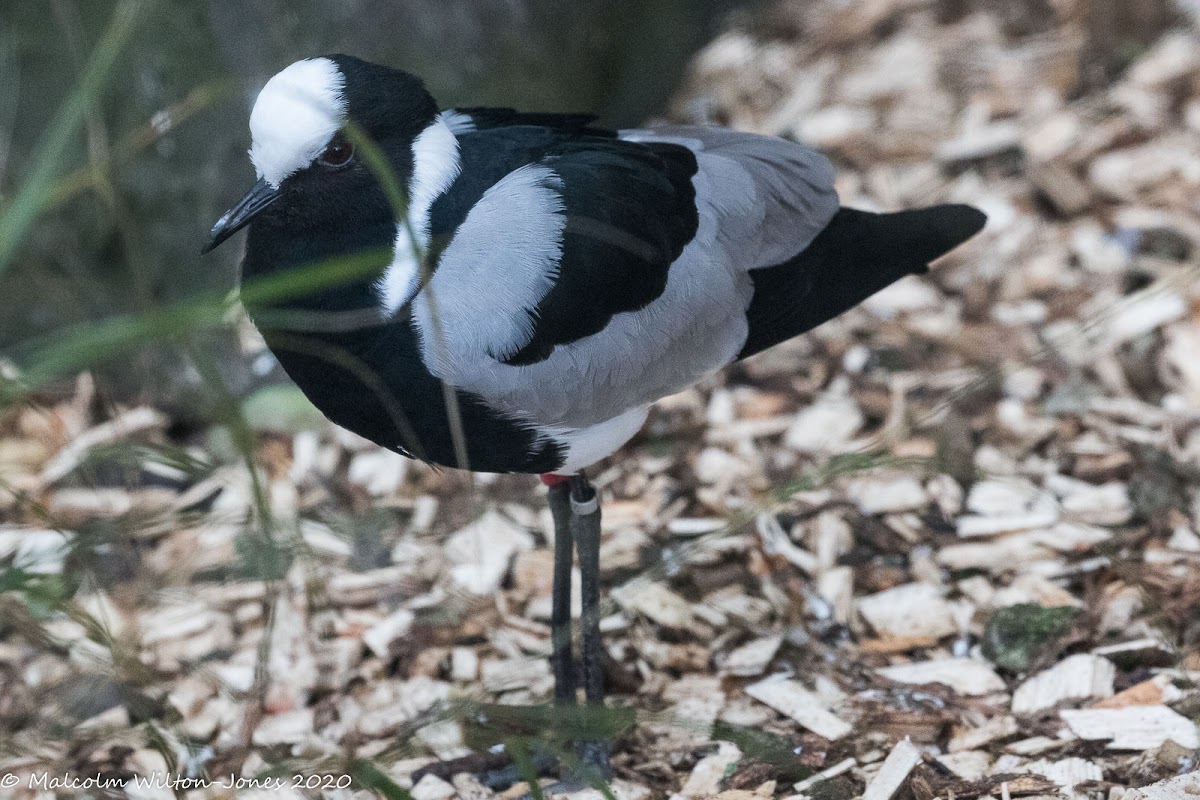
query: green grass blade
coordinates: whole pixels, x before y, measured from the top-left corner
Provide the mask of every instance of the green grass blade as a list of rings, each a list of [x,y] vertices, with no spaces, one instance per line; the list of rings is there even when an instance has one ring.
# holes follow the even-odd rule
[[[138,315],[125,315],[83,324],[20,348],[16,360],[25,369],[19,381],[0,381],[0,406],[12,402],[55,381],[152,342],[163,342],[175,337],[227,325],[230,302],[228,295],[216,295],[182,303],[156,312]],[[345,258],[335,259],[258,280],[241,288],[241,298],[246,306],[265,305],[357,279],[378,269],[380,253],[366,252]],[[279,322],[286,322],[286,312],[279,312]]]
[[[356,784],[365,789],[375,792],[386,800],[412,800],[412,795],[400,786],[371,762],[364,760],[356,760],[349,765],[348,773],[354,778]]]
[[[93,52],[75,89],[56,114],[32,161],[35,166],[32,172],[0,218],[0,275],[8,267],[25,233],[43,209],[48,201],[68,144],[82,124],[86,113],[104,87],[117,57],[128,40],[141,13],[150,0],[122,0],[116,8],[99,43]]]

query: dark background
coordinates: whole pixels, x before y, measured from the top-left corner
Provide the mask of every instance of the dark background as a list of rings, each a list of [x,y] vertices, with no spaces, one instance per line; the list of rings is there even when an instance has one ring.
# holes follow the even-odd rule
[[[233,288],[241,246],[228,247],[202,260],[198,252],[208,227],[253,179],[246,153],[248,113],[259,87],[277,70],[299,58],[341,51],[421,74],[442,105],[497,104],[532,109],[593,111],[613,125],[638,124],[658,113],[678,85],[690,56],[712,36],[738,0],[262,0],[161,0],[146,3],[134,33],[58,171],[69,179],[67,196],[33,226],[14,263],[0,279],[0,352],[60,328],[117,313],[147,311],[198,293]],[[32,167],[34,152],[58,108],[73,88],[115,5],[97,0],[13,0],[0,4],[0,196],[10,198]],[[136,387],[152,375],[161,395],[163,353],[149,352],[115,368],[141,372],[114,383]],[[218,336],[209,345],[224,347]]]

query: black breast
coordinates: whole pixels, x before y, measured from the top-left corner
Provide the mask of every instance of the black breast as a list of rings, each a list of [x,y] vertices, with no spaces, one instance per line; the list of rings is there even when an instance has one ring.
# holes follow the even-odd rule
[[[247,308],[271,349],[293,381],[330,420],[386,448],[434,464],[490,472],[546,473],[557,469],[564,459],[559,444],[539,437],[530,427],[495,413],[477,396],[457,390],[452,392],[465,440],[467,464],[461,464],[455,447],[444,384],[426,369],[420,357],[419,342],[406,314],[375,322],[379,301],[370,279],[359,279]],[[331,243],[328,238],[252,224],[243,271],[247,281],[263,275],[278,275],[328,257],[378,252],[380,274],[389,261],[394,228],[391,224],[361,231],[357,240]]]

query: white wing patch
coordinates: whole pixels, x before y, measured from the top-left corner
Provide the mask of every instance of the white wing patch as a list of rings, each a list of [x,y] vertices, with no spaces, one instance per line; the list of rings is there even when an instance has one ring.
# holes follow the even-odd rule
[[[414,316],[421,334],[424,362],[433,374],[461,387],[460,377],[482,360],[493,362],[513,354],[530,341],[534,328],[533,311],[554,285],[562,255],[565,205],[559,192],[560,179],[549,167],[528,164],[513,171],[487,190],[470,212],[443,253],[428,286],[424,287],[413,302]]]
[[[393,260],[378,285],[385,316],[389,316],[411,300],[420,287],[421,269],[418,254],[428,248],[430,240],[430,226],[429,213],[434,201],[450,187],[457,178],[461,169],[458,141],[444,113],[417,136],[413,144],[413,174],[409,187],[408,224],[398,223]],[[414,247],[413,235],[417,239]]]
[[[288,176],[310,164],[324,149],[343,124],[346,116],[346,105],[344,96],[345,78],[332,60],[324,57],[295,62],[271,78],[259,93],[250,117],[251,140],[250,157],[259,178],[277,188]]]

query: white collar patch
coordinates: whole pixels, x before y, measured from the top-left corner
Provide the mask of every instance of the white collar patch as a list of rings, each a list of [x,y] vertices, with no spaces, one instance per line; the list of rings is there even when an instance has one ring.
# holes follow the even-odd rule
[[[295,62],[270,79],[259,94],[250,117],[251,140],[250,157],[258,176],[276,188],[291,174],[306,167],[318,156],[341,127],[346,117],[346,105],[344,95],[345,78],[335,63],[328,58],[315,58]]]
[[[458,141],[447,119],[448,112],[444,112],[419,134],[413,144],[413,173],[409,188],[408,224],[398,223],[393,260],[378,285],[385,317],[390,316],[412,299],[420,287],[421,267],[417,254],[426,250],[430,243],[430,210],[437,198],[448,190],[459,175],[461,168]],[[409,233],[410,229],[416,238],[415,244]]]

